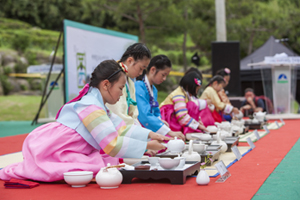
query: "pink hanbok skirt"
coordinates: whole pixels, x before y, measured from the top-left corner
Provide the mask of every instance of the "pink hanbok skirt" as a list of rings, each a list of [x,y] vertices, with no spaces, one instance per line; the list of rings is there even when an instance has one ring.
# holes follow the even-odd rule
[[[12,178],[23,179],[27,179],[39,181],[48,182],[63,180],[63,173],[70,171],[92,171],[96,175],[100,169],[110,163],[113,165],[119,164],[119,159],[111,157],[106,154],[100,152],[85,141],[76,131],[57,122],[53,122],[40,126],[31,132],[24,141],[22,150],[24,161],[6,166],[6,167],[0,170],[0,179],[5,180],[9,180]]]
[[[160,108],[162,119],[169,123],[170,129],[173,131],[181,131],[183,134],[197,132],[203,132],[199,129],[195,130],[189,127],[183,126],[179,123],[176,117],[174,107],[173,105],[165,105]],[[212,116],[211,112],[207,106],[206,107],[206,108],[199,111],[199,110],[198,106],[193,102],[191,101],[186,104],[186,105],[188,112],[189,115],[193,118],[198,121],[198,120],[201,116],[201,120],[206,127],[210,125],[214,125],[215,122],[213,117]]]

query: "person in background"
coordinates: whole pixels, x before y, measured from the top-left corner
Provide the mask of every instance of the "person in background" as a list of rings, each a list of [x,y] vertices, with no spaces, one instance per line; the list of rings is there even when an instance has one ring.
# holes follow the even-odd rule
[[[223,89],[218,92],[218,94],[220,98],[220,99],[223,103],[231,105],[230,101],[224,89],[229,83],[230,79],[230,73],[231,73],[230,69],[226,68],[223,68],[219,70],[216,73],[216,75],[219,75],[223,77],[225,82]],[[223,116],[226,121],[231,121],[232,118],[231,115],[224,114]]]
[[[211,79],[203,92],[200,98],[203,99],[210,99],[215,108],[212,115],[213,115],[215,121],[217,122],[221,122],[224,120],[226,120],[222,118],[223,114],[230,114],[234,113],[235,114],[239,114],[239,112],[238,108],[234,107],[230,104],[225,104],[227,103],[222,102],[218,94],[218,92],[222,90],[225,84],[225,81],[223,77],[219,75],[217,75],[212,78]]]
[[[207,130],[204,124],[204,120],[210,121],[209,116],[211,116],[212,123],[214,123],[209,109],[204,109],[208,107],[205,101],[200,101],[197,97],[197,93],[201,87],[202,82],[202,78],[196,73],[191,72],[184,75],[180,81],[179,87],[169,94],[167,98],[160,104],[160,108],[162,119],[169,123],[171,131],[180,131],[184,133],[182,134],[197,132],[206,132]],[[208,113],[204,113],[207,117],[203,118],[199,117],[202,110]]]
[[[170,140],[170,138],[155,133],[140,126],[134,125],[126,125],[123,120],[110,111],[105,105],[105,103],[114,104],[119,100],[126,82],[126,77],[124,68],[115,61],[111,60],[107,60],[100,63],[94,70],[92,74],[90,83],[86,85],[80,92],[78,96],[63,106],[57,114],[57,121],[40,126],[31,132],[24,141],[22,150],[24,161],[9,165],[0,170],[0,179],[5,180],[10,180],[11,178],[24,179],[29,179],[38,181],[49,182],[63,180],[63,173],[71,171],[92,171],[96,175],[101,168],[107,166],[107,162],[113,165],[119,164],[119,158],[141,158],[147,147],[156,150],[161,150],[166,148],[160,143],[164,140]],[[149,137],[152,140],[148,142]]]
[[[127,125],[140,124],[137,119],[138,115],[137,103],[136,101],[134,81],[135,78],[141,75],[148,65],[150,61],[151,57],[150,51],[144,44],[140,43],[135,43],[127,48],[122,56],[120,61],[117,61],[126,69],[126,73],[127,77],[126,80],[126,85],[123,89],[123,95],[117,103],[113,105],[108,103],[106,104],[109,109],[123,119]]]
[[[245,100],[242,102],[240,110],[243,114],[247,116],[248,115],[253,115],[254,112],[257,112],[266,110],[263,100],[258,98],[257,100],[256,97],[252,88],[246,88],[245,91]]]
[[[154,84],[158,85],[165,81],[167,77],[171,70],[171,62],[166,55],[158,55],[153,57],[150,62],[147,68],[146,73],[139,77],[138,76],[138,81],[135,82],[136,94],[137,105],[139,113],[138,118],[139,122],[145,127],[159,134],[164,135],[168,135],[172,137],[176,137],[185,141],[185,136],[180,132],[173,132],[169,127],[168,123],[162,120],[158,102],[157,101],[157,90]]]

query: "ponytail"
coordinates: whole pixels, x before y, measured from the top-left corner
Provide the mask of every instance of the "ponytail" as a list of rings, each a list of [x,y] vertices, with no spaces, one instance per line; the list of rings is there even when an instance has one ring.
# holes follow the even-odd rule
[[[205,87],[206,88],[212,84],[213,82],[217,81],[218,84],[223,83],[225,83],[225,81],[223,77],[219,75],[216,75],[212,78],[211,78],[209,82]]]

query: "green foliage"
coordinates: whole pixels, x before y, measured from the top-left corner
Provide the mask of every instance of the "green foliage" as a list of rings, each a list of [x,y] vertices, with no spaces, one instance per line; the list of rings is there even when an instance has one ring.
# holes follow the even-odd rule
[[[17,62],[14,68],[16,74],[17,73],[26,73],[26,71],[27,67],[19,61],[20,62]]]
[[[36,52],[35,52],[28,50],[30,51],[26,51],[25,53],[25,57],[27,60],[29,65],[35,65],[39,64],[37,62],[37,56]]]
[[[20,52],[24,52],[28,47],[30,43],[30,37],[27,35],[15,35],[17,36],[13,37],[12,42],[12,47],[16,50]]]
[[[20,87],[22,91],[24,91],[28,90],[27,86],[26,86],[22,84],[21,83]]]
[[[12,69],[10,67],[6,66],[7,67],[3,67],[4,76],[5,75],[9,75],[7,74],[12,73]]]
[[[3,89],[4,95],[8,95],[11,90],[13,89],[13,87],[8,80],[8,77],[6,75],[0,74],[0,79]]]
[[[163,102],[168,95],[170,93],[162,91],[158,91],[158,96],[157,100],[159,104]]]
[[[187,46],[186,58],[190,66],[190,56],[195,52],[202,54],[201,65],[209,65],[211,53],[211,42],[216,40],[215,21],[215,1],[209,0],[159,0],[153,1],[131,0],[50,0],[46,1],[38,0],[34,1],[28,0],[17,1],[13,0],[7,0],[0,4],[0,17],[7,17],[25,21],[25,23],[15,20],[0,18],[0,48],[13,44],[23,44],[19,48],[25,50],[39,49],[51,52],[56,43],[59,33],[52,31],[40,30],[38,27],[54,30],[61,30],[63,18],[92,25],[132,34],[139,36],[141,42],[146,42],[149,47],[155,46],[165,51],[171,51],[168,55],[175,65],[182,65],[185,54],[183,46]],[[278,38],[289,38],[288,44],[295,52],[300,52],[300,24],[299,20],[300,14],[300,4],[298,0],[232,0],[226,1],[226,9],[227,41],[240,41],[241,59],[254,51],[260,46],[272,35]],[[14,42],[19,39],[23,40],[28,35],[27,45],[23,42]],[[186,32],[188,40],[185,45],[183,37]],[[59,51],[62,55],[62,44]]]
[[[13,20],[2,18],[0,18],[0,47],[11,47],[25,54],[31,64],[37,64],[34,60],[34,55],[29,52],[36,51],[46,51],[49,56],[54,46],[55,48],[59,36],[59,32],[48,30],[44,30],[34,27],[33,27],[26,23],[22,22],[18,20]],[[62,54],[63,50],[62,39],[57,54],[58,56]]]
[[[38,80],[40,79],[36,79],[30,78],[28,80],[31,90],[42,91],[42,86],[41,81]]]

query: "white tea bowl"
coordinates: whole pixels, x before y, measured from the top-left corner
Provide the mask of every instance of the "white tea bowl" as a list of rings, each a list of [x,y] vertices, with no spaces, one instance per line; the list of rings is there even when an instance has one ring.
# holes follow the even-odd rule
[[[193,143],[193,150],[199,153],[201,153],[205,151],[207,147],[207,145],[203,144],[199,144]]]
[[[180,161],[180,159],[163,158],[162,158],[160,158],[158,159],[160,166],[164,169],[174,169],[179,165]]]
[[[70,171],[72,172],[67,172],[63,173],[64,177],[64,179],[67,183],[73,187],[84,187],[92,180],[93,176],[93,172],[91,171]]]
[[[180,161],[179,165],[177,167],[178,169],[182,169],[185,165],[185,162],[186,158],[184,157],[176,157],[173,159],[179,159]]]
[[[159,163],[158,162],[159,157],[149,157],[148,160],[151,166],[155,166]]]

